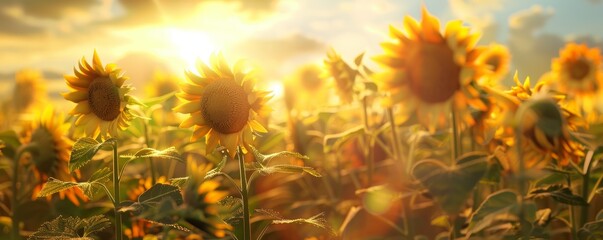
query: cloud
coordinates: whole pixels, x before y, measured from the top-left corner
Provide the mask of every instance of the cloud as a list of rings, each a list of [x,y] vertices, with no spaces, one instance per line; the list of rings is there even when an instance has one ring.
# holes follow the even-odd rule
[[[496,22],[493,14],[503,8],[503,0],[449,0],[450,10],[455,17],[471,24],[472,27],[481,33],[480,43],[487,44],[493,42],[495,42],[498,36],[498,32],[500,27]]]
[[[8,13],[4,12],[0,12],[0,35],[4,36],[8,36],[17,35],[17,36],[28,35],[39,33],[43,30],[43,28],[35,25],[29,24],[21,20],[17,17],[13,16]]]
[[[545,9],[538,5],[536,5],[528,9],[520,11],[512,15],[509,19],[509,34],[508,45],[513,57],[513,62],[515,67],[521,76],[529,76],[534,79],[538,79],[541,75],[550,70],[551,60],[557,56],[560,48],[564,46],[565,42],[562,36],[550,33],[540,33],[540,31],[554,15],[554,10],[549,8]]]
[[[300,34],[295,34],[277,38],[253,38],[241,41],[230,48],[228,52],[236,53],[237,57],[243,57],[248,59],[252,63],[258,65],[265,75],[278,78],[290,70],[288,65],[305,58],[322,56],[326,49],[326,45],[319,41]]]

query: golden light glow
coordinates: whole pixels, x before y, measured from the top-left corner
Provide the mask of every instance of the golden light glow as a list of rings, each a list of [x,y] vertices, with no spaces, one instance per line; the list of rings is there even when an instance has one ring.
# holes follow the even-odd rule
[[[199,59],[205,62],[208,62],[211,54],[217,50],[213,42],[210,38],[209,35],[203,32],[173,28],[169,28],[165,30],[173,49],[177,52],[178,56],[186,65],[186,69],[195,69],[195,62]]]

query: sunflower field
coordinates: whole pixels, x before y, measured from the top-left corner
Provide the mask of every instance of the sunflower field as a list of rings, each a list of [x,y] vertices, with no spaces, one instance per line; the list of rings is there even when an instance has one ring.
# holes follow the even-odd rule
[[[308,57],[309,48],[320,44],[295,34],[282,50],[277,41],[249,40],[244,47],[219,43],[221,39],[170,27],[199,16],[210,18],[216,34],[227,32],[228,39],[267,27],[258,18],[266,12],[249,12],[250,20],[237,21],[222,13],[217,6],[236,6],[237,11],[274,11],[278,5],[295,13],[305,4],[294,1],[230,1],[192,4],[196,1],[96,1],[101,5],[79,6],[86,1],[35,5],[12,0],[1,4],[0,19],[27,19],[9,29],[0,23],[0,37],[35,23],[49,27],[45,34],[73,34],[73,45],[47,53],[41,45],[58,46],[51,37],[36,37],[31,52],[42,51],[38,57],[9,58],[18,69],[8,75],[10,85],[0,83],[0,239],[166,239],[236,239],[240,240],[283,239],[321,240],[436,239],[567,239],[592,240],[603,239],[603,91],[602,41],[575,38],[554,43],[533,30],[545,20],[530,25],[530,13],[550,18],[554,12],[537,5],[509,20],[509,41],[502,43],[487,35],[486,18],[438,16],[447,5],[433,1],[412,5],[416,10],[387,11],[388,5],[340,3],[351,12],[391,12],[399,21],[377,26],[380,39],[375,43],[341,33],[345,40],[320,48],[318,58]],[[119,42],[135,34],[135,44],[165,46],[162,34],[175,41],[162,57],[140,54],[127,61],[118,58]],[[143,23],[132,20],[103,20],[116,12],[135,13],[143,10]],[[116,29],[113,24],[131,27],[108,40],[90,29]],[[452,7],[497,3],[495,9],[503,8],[504,1],[449,1]],[[319,29],[339,29],[347,22],[329,18],[330,26],[308,24]],[[18,46],[8,37],[0,42],[7,53]],[[285,55],[293,49],[303,53],[285,66]],[[556,45],[551,57],[536,54],[537,50]],[[38,62],[64,70],[50,75]],[[162,22],[165,31],[148,26],[153,21]],[[288,19],[286,14],[273,13],[276,22]],[[99,10],[93,21],[81,14]],[[169,57],[174,51],[180,54],[182,62]],[[520,44],[532,38],[532,46]],[[600,9],[598,0],[589,3]],[[544,66],[540,72],[531,66]]]

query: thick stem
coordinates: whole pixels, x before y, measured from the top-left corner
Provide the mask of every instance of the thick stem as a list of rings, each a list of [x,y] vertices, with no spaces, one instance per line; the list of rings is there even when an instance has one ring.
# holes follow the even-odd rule
[[[582,188],[582,195],[583,199],[587,200],[589,196],[590,171],[592,166],[591,162],[594,154],[594,150],[589,150],[586,156],[584,161],[586,165],[584,170]],[[588,216],[589,204],[585,204],[587,205],[582,206],[581,210],[580,221],[578,226],[582,226],[587,222],[588,218]]]
[[[515,142],[515,146],[518,162],[518,189],[520,194],[519,203],[519,211],[520,231],[523,233],[524,239],[529,239],[529,236],[526,230],[527,229],[524,223],[525,215],[524,203],[525,185],[525,170],[523,157],[523,153],[521,148],[522,140],[521,135],[522,137],[523,129],[519,123],[515,130],[515,136],[516,140]]]
[[[451,106],[451,115],[453,136],[451,137],[453,144],[452,159],[452,163],[456,163],[456,160],[460,154],[460,150],[459,135],[456,110],[454,106],[454,100]]]
[[[19,171],[18,172],[19,166],[19,160],[21,156],[21,154],[17,154],[17,156],[14,160],[13,171],[13,175],[11,189],[12,193],[11,198],[11,206],[12,210],[11,219],[12,224],[11,231],[11,239],[15,239],[16,240],[20,239],[19,228],[19,223],[17,217],[18,202],[17,191],[17,185],[19,181],[18,175]]]
[[[571,205],[569,205],[569,218],[571,227],[570,227],[572,239],[578,239],[577,231],[577,227],[575,214],[574,207]],[[571,180],[571,176],[567,176],[567,180],[568,188],[572,189]]]
[[[237,153],[237,157],[239,162],[239,166],[241,182],[241,188],[243,207],[243,220],[244,230],[243,234],[244,236],[244,240],[250,240],[251,238],[250,214],[249,209],[249,200],[247,187],[247,183],[245,166],[245,162],[243,154],[241,149],[239,146]]]
[[[115,225],[115,236],[117,240],[122,240],[122,234],[121,227],[122,221],[120,213],[118,211],[118,207],[120,203],[120,189],[119,170],[119,166],[118,145],[116,139],[113,143],[113,172],[114,194],[114,200],[113,205],[114,203]]]

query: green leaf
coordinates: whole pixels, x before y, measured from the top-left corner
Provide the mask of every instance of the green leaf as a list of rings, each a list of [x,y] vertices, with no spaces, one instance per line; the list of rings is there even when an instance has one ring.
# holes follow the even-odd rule
[[[325,136],[323,146],[324,144],[324,152],[326,153],[339,149],[341,145],[354,138],[363,135],[365,131],[364,126],[357,126],[341,133],[335,134],[330,134]]]
[[[360,66],[362,62],[363,57],[365,53],[364,52],[360,54],[354,59],[354,62],[356,66]]]
[[[189,178],[190,177],[182,177],[178,178],[173,178],[169,180],[170,184],[174,186],[180,187],[181,188],[185,185]]]
[[[152,216],[154,214],[145,214],[145,212],[152,211],[160,206],[165,202],[169,202],[174,203],[171,205],[179,205],[183,203],[183,199],[179,188],[175,186],[167,184],[158,183],[153,186],[138,197],[138,201],[119,208],[118,212],[132,212],[136,213],[140,212],[139,216],[149,220],[158,222],[164,224],[173,224],[172,220],[168,218],[162,218],[158,219]]]
[[[206,173],[205,179],[209,179],[216,176],[216,175],[220,174],[226,163],[228,158],[229,157],[225,155],[222,159],[216,166],[216,167],[210,170]],[[255,150],[254,148],[253,150]]]
[[[79,183],[73,182],[66,182],[50,177],[46,183],[44,185],[40,192],[39,192],[37,197],[45,197],[53,194],[73,187],[77,187]]]
[[[150,108],[151,107],[158,104],[161,104],[167,101],[174,96],[176,92],[171,92],[164,95],[156,97],[150,98],[148,98],[141,102],[143,103],[143,104]]]
[[[91,237],[93,233],[101,231],[111,226],[111,222],[105,216],[100,215],[82,219],[78,217],[66,217],[60,216],[51,221],[45,223],[35,232],[27,239],[34,240],[59,239],[95,239]]]
[[[486,159],[487,155],[480,153],[469,153],[464,155],[458,160],[456,165],[449,167],[444,164],[440,161],[432,159],[428,159],[420,161],[412,168],[412,173],[429,192],[444,211],[449,214],[457,214],[465,203],[468,198],[470,193],[487,171],[488,167]]]
[[[89,179],[89,182],[98,182],[100,183],[109,181],[111,176],[112,176],[112,170],[107,167],[103,167],[105,168],[100,169],[93,173]]]
[[[75,170],[80,168],[89,162],[99,150],[103,149],[103,147],[112,146],[113,139],[110,139],[104,142],[100,143],[94,139],[85,137],[86,138],[81,138],[76,141],[73,147],[69,163],[69,169],[72,173]]]
[[[496,219],[499,214],[504,214],[510,212],[514,208],[518,206],[518,195],[514,192],[510,190],[501,190],[490,195],[486,198],[473,214],[469,221],[468,234],[476,233],[491,225]]]
[[[317,172],[317,171],[310,167],[305,167],[293,165],[284,164],[282,165],[276,165],[265,167],[258,168],[254,169],[256,170],[262,175],[267,175],[275,173],[307,173],[315,177],[321,177],[321,174]]]
[[[135,153],[133,157],[128,161],[144,158],[164,159],[169,160],[175,160],[179,162],[184,162],[180,154],[176,151],[175,147],[169,147],[169,148],[162,150],[158,150],[151,148],[146,148],[142,149]]]
[[[16,132],[12,130],[8,130],[10,131],[6,131],[0,132],[0,141],[4,142],[4,146],[1,150],[4,155],[10,158],[14,158],[16,153],[16,151],[21,145],[21,143],[18,136]]]
[[[256,149],[252,146],[251,145],[252,154],[253,154],[255,159],[258,163],[262,165],[266,165],[270,163],[271,161],[276,160],[281,160],[294,158],[295,159],[299,159],[303,161],[308,160],[310,159],[308,157],[298,153],[286,151],[279,152],[265,155],[261,153]]]
[[[562,185],[550,185],[550,186],[539,188],[533,190],[528,194],[527,198],[539,198],[550,197],[557,202],[566,204],[570,205],[581,206],[587,206],[588,204],[581,196],[575,195],[572,193],[571,189]]]

